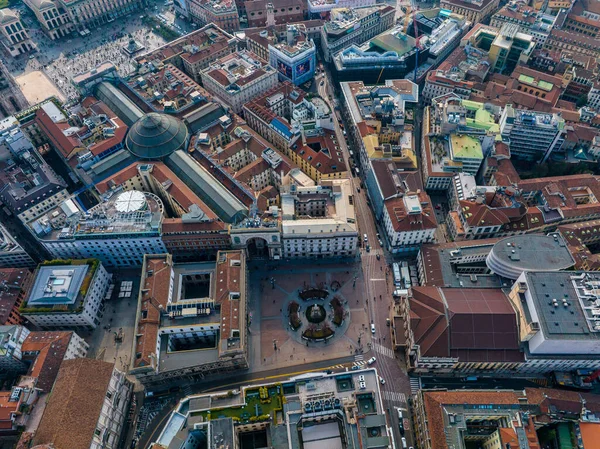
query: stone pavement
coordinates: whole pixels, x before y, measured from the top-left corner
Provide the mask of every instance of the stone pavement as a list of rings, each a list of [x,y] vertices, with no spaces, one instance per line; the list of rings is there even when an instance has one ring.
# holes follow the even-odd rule
[[[264,264],[250,269],[250,290],[249,307],[251,319],[249,339],[249,348],[250,370],[254,372],[312,363],[326,359],[336,359],[360,354],[360,349],[368,351],[367,343],[371,342],[365,303],[366,296],[362,271],[356,263],[343,264],[297,265],[281,265],[269,270]],[[350,310],[348,327],[344,335],[337,335],[327,342],[318,342],[302,343],[289,327],[284,306],[293,298],[298,298],[297,293],[299,289],[324,283],[330,286],[333,281],[337,281],[343,286],[337,291],[348,303]],[[271,277],[275,278],[275,289],[271,285]],[[353,278],[358,277],[353,288]],[[361,335],[361,347],[357,342]]]

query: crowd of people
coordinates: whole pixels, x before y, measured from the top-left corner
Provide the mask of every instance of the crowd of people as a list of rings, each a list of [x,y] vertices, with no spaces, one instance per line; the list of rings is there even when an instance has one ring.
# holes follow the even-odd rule
[[[147,29],[140,29],[129,34],[121,33],[122,37],[114,39],[109,38],[101,44],[86,42],[84,37],[81,49],[67,54],[61,53],[56,59],[45,66],[44,72],[65,95],[67,101],[76,99],[78,94],[70,79],[76,75],[90,70],[107,61],[113,63],[118,69],[120,75],[124,77],[134,72],[136,68],[133,55],[128,54],[124,49],[132,38],[144,47],[143,51],[149,51],[158,47],[163,44],[164,40]]]
[[[74,33],[72,36],[53,41],[46,36],[40,28],[29,28],[29,32],[39,51],[27,58],[22,57],[11,60],[7,65],[10,71],[16,76],[29,72],[37,70],[43,71],[46,75],[64,95],[67,102],[77,99],[79,93],[70,81],[75,75],[86,72],[107,61],[112,62],[118,69],[120,75],[124,77],[134,72],[135,68],[134,58],[139,54],[152,50],[164,44],[164,39],[143,25],[141,17],[134,14],[109,24],[105,24],[93,30],[86,36],[79,36]],[[144,47],[137,54],[128,54],[124,49],[132,38]]]

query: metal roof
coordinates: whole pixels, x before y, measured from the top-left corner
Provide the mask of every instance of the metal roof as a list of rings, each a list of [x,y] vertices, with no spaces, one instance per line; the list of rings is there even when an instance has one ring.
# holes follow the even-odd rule
[[[151,112],[145,115],[132,126],[126,138],[126,148],[135,156],[142,159],[161,159],[186,146],[189,134],[186,126],[181,120],[169,115]]]

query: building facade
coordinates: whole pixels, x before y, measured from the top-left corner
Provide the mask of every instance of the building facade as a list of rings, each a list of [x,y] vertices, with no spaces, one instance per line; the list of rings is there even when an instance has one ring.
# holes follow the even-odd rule
[[[67,13],[71,23],[76,30],[80,32],[91,29],[94,29],[104,24],[110,23],[120,17],[128,15],[135,11],[144,8],[147,4],[145,0],[125,0],[119,1],[113,0],[109,1],[93,0],[57,0],[60,5]],[[39,0],[29,0],[33,2]],[[41,0],[45,2],[50,0]]]
[[[91,259],[68,265],[41,265],[36,272],[32,287],[29,295],[21,310],[22,315],[35,325],[41,328],[75,328],[94,329],[99,325],[102,314],[101,306],[112,277],[106,270],[100,261]]]
[[[14,238],[7,229],[0,225],[0,268],[33,268],[36,264],[30,255],[24,250],[22,246],[18,244]]]
[[[481,23],[485,19],[495,12],[498,8],[499,0],[442,0],[440,4],[441,8],[450,10],[455,13],[463,16],[473,24]]]
[[[300,85],[314,77],[316,65],[316,48],[314,42],[308,38],[305,25],[300,24],[295,25],[287,25],[286,40],[278,43],[269,44],[269,62],[271,66],[277,69],[280,82],[286,80],[291,82],[296,85]]]
[[[554,150],[561,148],[565,138],[565,120],[556,114],[544,113],[515,109],[509,103],[504,109],[500,122],[500,131],[503,140],[509,142],[511,155],[516,158],[537,162],[545,162]]]
[[[52,40],[55,40],[67,36],[75,29],[68,11],[63,4],[56,0],[24,0],[24,2],[34,14],[46,35]]]
[[[336,180],[334,181],[322,181],[320,185],[308,187],[294,186],[286,193],[282,194],[282,237],[283,257],[287,259],[308,258],[324,258],[351,257],[356,254],[358,239],[358,230],[353,202],[349,201],[353,194],[351,183],[347,180]]]
[[[46,445],[59,448],[66,447],[88,447],[92,449],[116,449],[121,447],[121,436],[128,414],[133,386],[124,373],[116,369],[115,364],[93,359],[78,358],[73,360],[67,360],[62,363],[51,396],[48,401],[33,440],[33,445]],[[78,416],[77,426],[73,427],[73,423],[64,417],[70,414]]]
[[[242,51],[231,54],[212,63],[210,67],[204,70],[201,75],[203,86],[211,93],[226,103],[236,113],[240,113],[244,104],[277,85],[278,79],[277,71],[260,58],[250,52]]]
[[[22,23],[17,15],[13,10],[6,8],[0,10],[0,41],[9,55],[14,57],[28,52],[34,49],[35,47]]]
[[[391,28],[394,23],[395,9],[389,6],[381,5],[376,6],[356,8],[354,9],[335,9],[331,11],[330,20],[326,22],[321,30],[321,45],[325,61],[330,62],[336,54],[353,44],[359,45]]]

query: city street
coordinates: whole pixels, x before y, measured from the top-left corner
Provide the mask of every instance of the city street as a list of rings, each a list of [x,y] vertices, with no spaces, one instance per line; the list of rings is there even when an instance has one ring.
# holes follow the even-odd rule
[[[391,339],[391,329],[387,324],[393,301],[391,293],[393,288],[393,278],[388,272],[391,258],[379,244],[380,237],[372,211],[367,202],[367,189],[362,187],[358,193],[361,181],[359,177],[354,177],[351,171],[349,150],[341,127],[334,115],[337,140],[342,150],[355,191],[354,202],[357,213],[360,234],[363,241],[360,253],[367,294],[369,322],[375,325],[372,349],[365,357],[375,356],[377,360],[375,364],[380,375],[385,381],[385,385],[380,385],[388,415],[388,422],[394,433],[394,438],[398,443],[401,437],[398,428],[398,415],[394,407],[408,408],[407,399],[410,394],[410,385],[402,355],[393,351]],[[336,100],[328,71],[316,78],[319,93],[334,109]],[[408,444],[412,444],[412,438],[407,427],[406,436]],[[366,243],[370,245],[370,251],[366,251]]]

